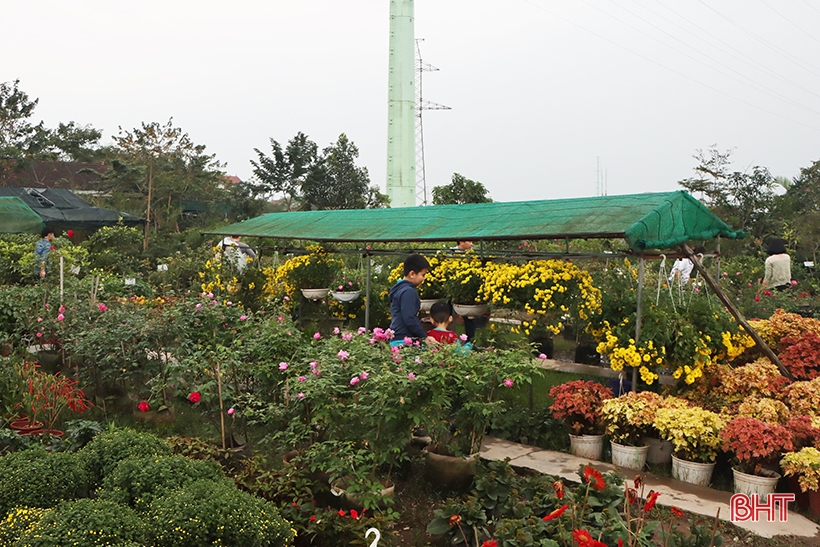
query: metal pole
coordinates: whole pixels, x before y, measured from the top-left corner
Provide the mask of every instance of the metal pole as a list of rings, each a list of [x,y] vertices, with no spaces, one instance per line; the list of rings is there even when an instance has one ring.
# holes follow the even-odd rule
[[[368,331],[370,328],[370,312],[371,290],[371,257],[369,253],[366,253],[366,285],[365,308],[365,327]]]
[[[645,259],[642,253],[639,260],[639,270],[637,296],[636,321],[635,330],[635,343],[637,347],[640,342],[642,311],[642,296],[645,273]],[[637,392],[638,367],[634,367],[632,375],[632,391]]]

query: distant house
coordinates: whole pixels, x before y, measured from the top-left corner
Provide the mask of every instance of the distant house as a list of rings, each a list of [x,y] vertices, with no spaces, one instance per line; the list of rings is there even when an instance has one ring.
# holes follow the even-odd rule
[[[39,161],[22,170],[6,172],[4,179],[0,179],[3,186],[71,189],[75,194],[102,195],[107,194],[100,188],[100,175],[106,172],[109,166],[104,162],[74,162],[52,161]]]

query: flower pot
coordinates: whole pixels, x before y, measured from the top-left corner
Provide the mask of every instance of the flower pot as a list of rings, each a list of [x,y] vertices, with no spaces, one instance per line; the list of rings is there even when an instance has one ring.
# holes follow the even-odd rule
[[[341,302],[351,302],[357,299],[360,295],[362,291],[331,291],[330,293],[333,298]]]
[[[454,311],[460,316],[468,318],[474,318],[482,316],[487,312],[488,308],[486,304],[469,305],[463,304],[457,304],[453,303],[452,306]]]
[[[420,302],[420,311],[427,312],[429,312],[433,304],[442,299],[421,299]]]
[[[48,435],[54,437],[60,438],[64,436],[64,432],[60,430],[52,429],[36,429],[38,430],[20,431],[20,434],[29,436]]]
[[[427,479],[432,483],[454,489],[463,489],[469,486],[475,473],[475,468],[478,455],[474,454],[464,457],[453,456],[446,448],[437,444],[428,447],[423,451],[426,459],[424,472]]]
[[[21,434],[25,434],[28,432],[41,431],[44,425],[44,422],[35,421],[31,421],[27,418],[24,418],[12,421],[9,425],[10,429],[20,432]]]
[[[672,461],[673,446],[671,442],[654,437],[644,437],[640,440],[649,446],[646,459],[647,463],[656,464],[670,464]]]
[[[515,314],[519,320],[530,322],[538,317],[536,314],[532,314],[525,311],[517,310],[516,309]]]
[[[809,492],[803,492],[799,484],[799,479],[798,475],[786,476],[786,486],[785,491],[795,494],[795,504],[801,508],[809,508],[810,504]]]
[[[604,435],[582,435],[578,436],[570,434],[570,453],[578,457],[599,461],[602,459],[604,439]]]
[[[741,472],[732,467],[734,478],[734,492],[741,493],[751,496],[757,494],[762,498],[771,493],[774,493],[780,476],[777,472],[766,470],[761,471],[766,475],[754,475]]]
[[[62,363],[62,355],[60,351],[56,350],[50,350],[46,351],[38,351],[38,363],[42,368],[43,371],[53,374],[59,371],[60,366]]]
[[[612,461],[613,465],[623,468],[631,469],[642,470],[646,462],[647,454],[649,449],[648,445],[638,447],[622,445],[612,442],[611,445]]]
[[[820,490],[808,491],[807,493],[809,501],[809,507],[811,515],[816,517],[820,517]]]
[[[706,463],[694,462],[680,459],[672,455],[672,478],[697,485],[706,486],[710,485],[711,477],[716,463]]]
[[[307,288],[305,289],[301,289],[303,296],[307,299],[316,301],[317,300],[321,300],[327,297],[327,296],[330,291],[326,288]]]

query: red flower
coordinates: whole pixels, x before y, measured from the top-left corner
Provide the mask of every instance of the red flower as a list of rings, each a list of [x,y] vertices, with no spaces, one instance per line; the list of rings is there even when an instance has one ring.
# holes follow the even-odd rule
[[[635,503],[638,501],[637,492],[636,490],[631,488],[627,488],[627,500],[630,505]]]
[[[559,500],[561,500],[565,497],[564,485],[562,481],[557,481],[552,484],[552,486],[555,491],[556,495]]]
[[[654,508],[656,501],[660,494],[659,492],[652,491],[651,490],[644,507],[644,512],[649,512]]]
[[[69,239],[73,237],[74,233],[74,231],[72,230],[68,230],[67,232],[67,236]]]
[[[619,538],[617,543],[617,547],[623,547],[623,540]]]
[[[490,539],[482,543],[481,547],[496,547],[498,546],[498,542],[494,539]]]
[[[357,511],[355,509],[351,509],[350,514],[350,515],[353,519],[357,520],[359,519],[359,515]]]
[[[150,409],[149,403],[146,401],[141,401],[138,405],[138,409],[142,412],[148,412]]]
[[[314,515],[315,516],[311,516],[309,520],[311,521],[309,522],[315,522],[316,520],[316,516]]]
[[[639,489],[643,483],[643,480],[641,475],[640,474],[635,476],[634,483],[634,487],[635,489]]]
[[[572,532],[572,536],[576,542],[577,545],[581,547],[587,547],[591,545],[592,539],[591,535],[587,530],[579,529]]]
[[[583,477],[585,481],[593,486],[596,490],[603,491],[606,487],[606,483],[601,473],[590,465],[587,465],[583,471]]]
[[[449,525],[451,526],[455,526],[459,525],[462,519],[461,519],[460,515],[451,515],[448,520]]]
[[[674,516],[681,518],[685,515],[684,514],[683,511],[679,508],[671,505],[670,510]]]
[[[546,522],[558,517],[562,515],[564,511],[568,509],[569,505],[565,504],[560,508],[553,511],[549,514],[543,517],[542,520]]]
[[[194,391],[189,394],[188,398],[191,403],[196,403],[200,402],[201,398],[201,396],[199,392]]]
[[[345,511],[343,510],[339,510],[338,513],[339,516],[341,517],[345,517]]]

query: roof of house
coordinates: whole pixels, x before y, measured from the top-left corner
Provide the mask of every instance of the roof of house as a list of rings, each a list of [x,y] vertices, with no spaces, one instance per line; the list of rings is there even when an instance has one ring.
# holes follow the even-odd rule
[[[208,232],[213,234],[312,240],[330,242],[417,242],[428,241],[538,239],[567,238],[623,238],[633,250],[673,248],[687,241],[709,239],[719,235],[730,238],[744,237],[745,233],[734,230],[686,191],[519,202],[497,202],[476,204],[357,210],[326,210],[299,212],[271,213]]]
[[[95,228],[114,225],[121,223],[132,226],[144,224],[144,219],[125,213],[103,208],[95,207],[69,190],[63,189],[0,186],[0,196],[6,196],[17,197],[39,216],[46,225],[53,228],[67,229],[72,228]]]
[[[103,162],[90,163],[86,162],[40,161],[34,163],[30,166],[19,171],[10,171],[5,174],[5,185],[44,188],[66,188],[84,191],[99,191],[98,183],[101,175],[109,168],[107,164]]]

